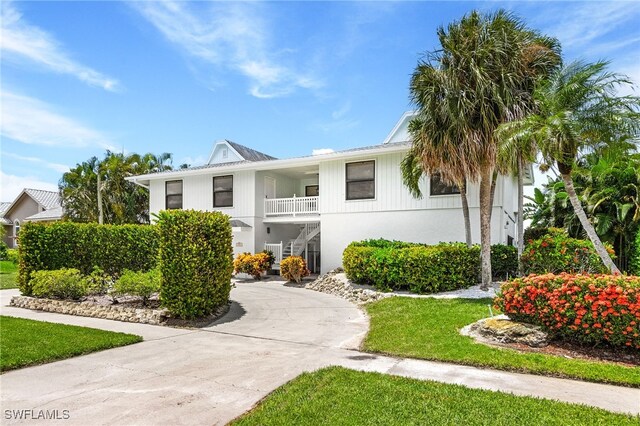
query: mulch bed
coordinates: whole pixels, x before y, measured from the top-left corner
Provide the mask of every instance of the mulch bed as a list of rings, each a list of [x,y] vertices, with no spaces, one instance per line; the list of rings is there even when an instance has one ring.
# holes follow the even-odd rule
[[[581,359],[590,361],[609,362],[629,367],[636,367],[640,366],[640,351],[630,349],[607,347],[590,347],[578,345],[574,343],[561,341],[552,341],[548,346],[540,348],[534,348],[527,345],[519,343],[501,344],[499,346],[525,352],[531,352],[542,353],[572,359]]]

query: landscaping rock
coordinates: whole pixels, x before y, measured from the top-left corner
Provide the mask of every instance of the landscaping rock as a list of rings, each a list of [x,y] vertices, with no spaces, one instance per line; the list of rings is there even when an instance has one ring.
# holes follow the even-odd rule
[[[547,346],[549,342],[548,335],[538,326],[530,324],[512,321],[504,315],[484,319],[465,327],[461,330],[461,334],[469,336],[481,342],[486,343],[500,344],[519,343],[538,348]]]
[[[359,288],[354,287],[350,280],[347,279],[342,268],[338,268],[318,277],[315,281],[306,285],[305,288],[312,290],[334,295],[345,299],[351,302],[359,305],[379,300],[391,296],[391,295],[372,290]]]
[[[11,300],[10,305],[12,306],[30,309],[81,316],[93,317],[105,319],[156,325],[165,323],[169,317],[169,312],[165,309],[142,309],[138,308],[113,305],[109,306],[101,305],[86,301],[84,302],[78,302],[29,297],[25,296],[14,296]]]

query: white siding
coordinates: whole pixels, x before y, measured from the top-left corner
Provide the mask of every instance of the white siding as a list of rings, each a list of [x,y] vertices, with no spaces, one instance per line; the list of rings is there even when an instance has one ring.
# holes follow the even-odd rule
[[[221,142],[216,144],[210,157],[209,164],[225,163],[239,161],[243,160],[243,158],[239,157],[226,142]],[[226,157],[224,156],[226,150]]]

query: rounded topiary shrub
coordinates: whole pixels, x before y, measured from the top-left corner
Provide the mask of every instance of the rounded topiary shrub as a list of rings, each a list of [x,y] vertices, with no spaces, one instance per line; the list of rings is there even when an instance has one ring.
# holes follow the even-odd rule
[[[280,262],[280,275],[284,278],[292,282],[300,283],[301,279],[306,276],[310,275],[310,271],[308,269],[305,261],[302,257],[298,256],[291,256],[284,259]]]
[[[32,272],[31,277],[32,295],[36,297],[69,300],[77,300],[87,295],[87,282],[78,269],[72,269],[45,270]]]
[[[233,269],[232,232],[228,216],[218,212],[206,212],[191,210],[170,210],[160,212],[158,216],[159,240],[159,264],[161,277],[160,302],[176,317],[190,319],[210,315],[221,305],[228,303]]]
[[[533,275],[523,278],[518,278],[503,284],[499,293],[494,301],[495,307],[514,320],[540,325],[553,336],[584,344],[595,345],[604,343],[614,346],[640,348],[640,277],[612,275],[575,275],[563,273],[558,275],[553,274]]]
[[[564,231],[557,229],[550,229],[550,233],[537,240],[529,241],[523,253],[521,260],[525,274],[559,273],[563,272],[572,273],[604,273],[608,271],[590,241],[577,239],[568,237]],[[610,254],[614,258],[614,253],[612,247],[605,244]]]

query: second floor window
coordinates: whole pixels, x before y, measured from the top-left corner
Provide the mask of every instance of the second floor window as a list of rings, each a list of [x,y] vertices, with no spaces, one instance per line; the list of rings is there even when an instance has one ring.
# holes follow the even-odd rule
[[[346,199],[350,200],[375,199],[375,160],[370,161],[365,161],[349,163],[346,164]]]
[[[183,209],[183,180],[176,180],[174,181],[167,181],[165,184],[166,200],[165,207],[168,211],[168,209]]]
[[[213,178],[213,207],[233,207],[233,176],[229,175],[227,176],[219,176]]]
[[[449,185],[444,182],[441,177],[440,173],[433,173],[430,177],[430,195],[433,196],[443,195],[460,194],[459,188],[455,185]]]

